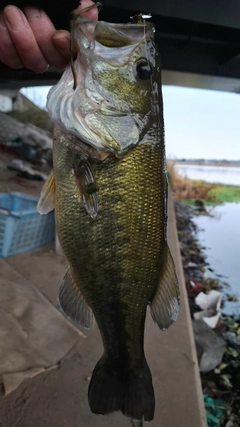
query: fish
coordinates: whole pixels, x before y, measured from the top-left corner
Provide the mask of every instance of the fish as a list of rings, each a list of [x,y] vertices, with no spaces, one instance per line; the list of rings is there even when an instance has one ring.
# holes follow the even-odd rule
[[[152,317],[162,331],[176,321],[179,310],[179,288],[173,260],[167,242],[167,179],[165,153],[163,111],[161,87],[161,67],[160,56],[154,40],[154,25],[150,22],[119,24],[91,20],[80,15],[74,18],[72,29],[72,39],[78,50],[78,55],[73,64],[74,70],[69,66],[58,83],[49,91],[47,107],[51,118],[55,124],[53,144],[53,170],[45,184],[37,208],[42,215],[55,208],[56,227],[60,243],[69,264],[59,292],[59,304],[64,313],[81,327],[91,328],[97,323],[102,337],[104,352],[93,371],[88,392],[88,400],[91,411],[96,414],[106,414],[117,411],[134,420],[150,421],[154,418],[155,400],[151,373],[144,354],[144,330],[147,308],[149,307]]]

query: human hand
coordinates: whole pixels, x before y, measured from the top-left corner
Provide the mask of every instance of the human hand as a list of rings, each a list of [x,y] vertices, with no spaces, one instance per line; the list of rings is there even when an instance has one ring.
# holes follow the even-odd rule
[[[0,62],[14,69],[20,69],[24,66],[33,71],[39,73],[46,71],[50,64],[58,68],[64,68],[68,65],[70,58],[70,35],[68,31],[62,30],[56,31],[52,22],[44,11],[31,6],[26,6],[22,10],[15,6],[10,5],[0,12]],[[82,0],[80,6],[72,12],[78,13],[95,2],[89,0]],[[98,15],[98,8],[94,8],[85,13],[90,18],[97,19]]]

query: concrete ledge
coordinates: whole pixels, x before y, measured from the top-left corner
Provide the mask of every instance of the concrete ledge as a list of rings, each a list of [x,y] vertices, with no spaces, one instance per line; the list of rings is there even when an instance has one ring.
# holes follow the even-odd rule
[[[148,317],[149,328],[147,324],[146,345],[146,355],[152,372],[156,398],[156,410],[154,422],[150,423],[151,427],[207,427],[205,415],[199,371],[189,307],[183,272],[182,264],[177,233],[173,202],[170,194],[169,196],[168,221],[168,241],[175,263],[180,286],[181,298],[181,307],[179,317],[177,321],[168,331],[164,332],[159,331],[158,327]]]

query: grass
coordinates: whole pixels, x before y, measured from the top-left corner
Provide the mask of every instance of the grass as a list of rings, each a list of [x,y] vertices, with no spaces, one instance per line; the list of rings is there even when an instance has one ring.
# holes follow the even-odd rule
[[[179,174],[176,167],[176,163],[173,161],[168,161],[167,164],[169,182],[172,190],[173,196],[175,200],[182,201],[192,204],[199,200],[205,203],[210,205],[215,204],[220,204],[226,202],[240,202],[240,187],[238,186],[219,184],[213,184],[202,181],[191,180]]]
[[[240,187],[238,186],[229,185],[225,185],[218,184],[215,188],[211,190],[209,196],[215,203],[232,202],[240,202]]]

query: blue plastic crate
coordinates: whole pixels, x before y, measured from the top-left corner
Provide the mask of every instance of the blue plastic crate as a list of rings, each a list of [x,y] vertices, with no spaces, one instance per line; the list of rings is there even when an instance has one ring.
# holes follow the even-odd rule
[[[0,257],[4,258],[19,253],[24,252],[43,245],[53,240],[55,235],[55,230],[54,211],[46,215],[40,215],[36,209],[38,198],[19,193],[13,192],[11,193],[0,193]]]

